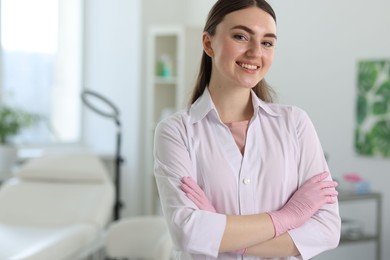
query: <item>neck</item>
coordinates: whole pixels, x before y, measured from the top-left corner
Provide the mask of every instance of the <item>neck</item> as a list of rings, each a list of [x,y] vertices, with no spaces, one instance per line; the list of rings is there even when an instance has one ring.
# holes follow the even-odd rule
[[[214,103],[222,122],[227,123],[249,120],[253,114],[253,107],[251,98],[250,89],[238,87],[228,88],[220,86],[214,85],[209,85],[209,91],[212,99]]]

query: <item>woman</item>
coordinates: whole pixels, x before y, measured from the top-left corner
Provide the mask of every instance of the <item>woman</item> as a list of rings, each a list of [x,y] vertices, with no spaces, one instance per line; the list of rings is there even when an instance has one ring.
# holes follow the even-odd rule
[[[272,64],[277,37],[276,30],[276,17],[270,5],[263,0],[219,0],[210,11],[204,30],[202,41],[204,49],[201,66],[191,105],[187,110],[177,113],[158,124],[155,137],[155,175],[163,208],[173,240],[178,251],[178,259],[239,259],[248,257],[252,259],[308,259],[326,250],[336,247],[339,241],[340,221],[338,210],[336,184],[331,179],[319,140],[312,124],[305,112],[298,108],[271,103],[273,95],[263,79]]]

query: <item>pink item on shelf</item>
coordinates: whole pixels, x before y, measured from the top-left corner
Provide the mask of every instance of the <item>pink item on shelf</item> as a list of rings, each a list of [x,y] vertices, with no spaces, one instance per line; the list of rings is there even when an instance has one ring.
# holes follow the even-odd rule
[[[352,172],[350,173],[348,173],[344,174],[343,179],[348,182],[355,183],[357,183],[363,181],[363,179],[358,173]]]

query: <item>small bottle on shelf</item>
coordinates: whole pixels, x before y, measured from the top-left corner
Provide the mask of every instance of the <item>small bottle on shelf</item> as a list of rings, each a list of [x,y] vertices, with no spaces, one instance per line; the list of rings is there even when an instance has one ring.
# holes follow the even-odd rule
[[[163,78],[171,78],[172,76],[172,62],[170,56],[167,54],[163,54],[159,57],[158,62],[158,67],[157,71],[158,75],[159,76]]]

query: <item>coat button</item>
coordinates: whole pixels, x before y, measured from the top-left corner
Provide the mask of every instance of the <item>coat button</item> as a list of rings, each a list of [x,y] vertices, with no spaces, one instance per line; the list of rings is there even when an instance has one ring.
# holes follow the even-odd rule
[[[248,185],[246,184],[250,184],[251,180],[250,182],[250,179],[246,178],[243,179],[243,184]]]

